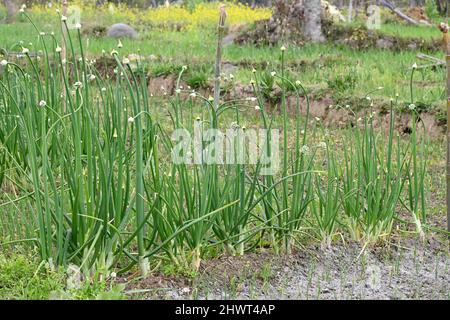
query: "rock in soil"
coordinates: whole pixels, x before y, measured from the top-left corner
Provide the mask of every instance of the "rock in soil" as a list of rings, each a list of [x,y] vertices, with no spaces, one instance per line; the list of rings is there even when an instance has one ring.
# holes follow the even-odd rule
[[[107,35],[108,36],[114,38],[128,38],[135,39],[138,37],[138,33],[130,26],[126,24],[122,23],[117,23],[108,28]]]

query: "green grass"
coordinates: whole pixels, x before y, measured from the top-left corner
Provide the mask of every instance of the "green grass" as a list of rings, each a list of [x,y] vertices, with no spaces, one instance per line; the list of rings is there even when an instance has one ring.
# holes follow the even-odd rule
[[[64,275],[60,273],[51,271],[48,266],[44,264],[40,265],[26,256],[19,255],[9,256],[4,256],[3,253],[0,257],[0,299],[48,299],[53,291],[64,289]]]
[[[37,300],[60,299],[77,299],[81,300],[90,299],[125,299],[126,295],[123,291],[123,286],[112,283],[106,283],[106,281],[99,281],[92,283],[83,281],[76,283],[77,287],[67,288],[67,280],[69,276],[62,270],[59,271],[55,270],[47,263],[40,262],[36,257],[26,253],[17,253],[0,253],[0,300]]]
[[[439,39],[443,36],[437,27],[438,26],[428,26],[422,25],[414,26],[403,24],[382,23],[381,26],[380,31],[385,34],[397,37],[410,38],[417,38],[426,40]]]
[[[356,51],[346,47],[333,44],[311,45],[307,44],[301,47],[290,46],[285,58],[289,70],[293,78],[301,80],[306,87],[327,92],[333,96],[338,104],[351,104],[355,97],[363,97],[369,92],[379,87],[383,88],[373,93],[374,97],[386,101],[398,94],[400,99],[408,103],[409,91],[408,86],[411,67],[414,63],[422,64],[416,57],[418,52],[410,51],[396,53],[385,50],[371,49],[364,51]],[[143,58],[143,64],[148,64],[149,71],[167,68],[168,64],[177,66],[188,65],[193,71],[194,75],[186,75],[186,80],[193,84],[205,82],[205,76],[213,79],[212,68],[205,74],[205,65],[212,65],[215,47],[215,39],[213,30],[203,30],[177,31],[149,29],[143,33],[139,40],[123,40],[123,47],[119,52],[124,55],[138,52]],[[234,44],[224,48],[223,59],[237,65],[236,80],[247,85],[251,78],[253,65],[258,69],[264,68],[268,70],[279,69],[279,49],[266,47],[256,47],[252,45],[239,46]],[[443,110],[445,106],[442,101],[445,93],[443,85],[444,71],[441,67],[436,70],[429,68],[421,70],[416,78],[417,86],[416,100],[427,108]],[[3,48],[10,49],[21,40],[26,47],[30,43],[36,44],[37,38],[30,24],[23,22],[11,25],[0,24],[0,42]],[[422,26],[417,27],[394,24],[382,24],[382,32],[397,36],[408,37],[412,36],[429,40],[440,36],[437,28]],[[117,48],[117,41],[109,38],[90,38],[83,36],[83,46],[88,57],[101,57],[103,49],[108,53]],[[352,88],[337,93],[327,85],[346,74],[351,74],[356,82]],[[45,32],[58,32],[59,28],[55,25],[56,21],[37,22]],[[145,62],[150,55],[157,56],[157,61]],[[435,54],[439,59],[441,54]],[[76,50],[80,47],[75,44]]]

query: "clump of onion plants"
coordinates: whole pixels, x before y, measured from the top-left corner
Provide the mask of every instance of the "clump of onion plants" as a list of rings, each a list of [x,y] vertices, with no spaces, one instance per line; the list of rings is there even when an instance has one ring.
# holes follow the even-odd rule
[[[339,172],[333,152],[330,149],[328,143],[324,142],[318,147],[324,148],[325,153],[326,171],[322,174],[315,174],[315,195],[314,199],[310,204],[312,215],[315,219],[316,224],[314,229],[322,243],[322,247],[326,248],[331,246],[333,238],[336,234],[338,223],[338,219],[341,208],[340,197],[340,192],[341,185]]]
[[[145,75],[132,72],[128,61],[120,59],[117,50],[110,53],[117,63],[115,81],[107,82],[102,80],[93,62],[85,58],[80,31],[81,25],[77,25],[74,36],[67,24],[67,17],[61,16],[64,47],[68,48],[67,59],[62,59],[62,44],[54,35],[42,32],[34,25],[39,36],[39,46],[44,54],[32,55],[28,48],[22,47],[23,63],[8,62],[1,87],[3,100],[1,112],[11,120],[11,133],[15,138],[14,145],[9,146],[8,153],[16,159],[11,167],[19,171],[23,179],[18,180],[22,190],[33,188],[16,199],[15,203],[25,203],[36,219],[37,237],[29,240],[37,245],[42,258],[57,266],[78,265],[87,275],[98,269],[109,270],[124,255],[140,265],[143,275],[149,271],[145,255],[152,243],[151,237],[145,237],[150,222],[145,219],[145,213],[154,201],[154,195],[146,196],[143,177],[158,166],[153,150],[156,140],[155,132],[149,110]],[[130,234],[128,230],[131,224],[135,224],[135,232]],[[20,147],[21,159],[14,156]],[[74,49],[77,41],[79,46],[79,53]],[[133,251],[136,242],[137,253]]]
[[[425,234],[423,230],[423,226],[426,222],[425,186],[424,184],[425,180],[428,154],[427,143],[428,143],[427,134],[425,126],[421,120],[420,115],[414,102],[414,91],[413,80],[416,66],[414,65],[411,72],[410,85],[410,94],[411,102],[408,107],[409,111],[411,114],[411,128],[412,128],[410,137],[411,155],[406,167],[408,183],[407,185],[408,203],[406,206],[410,213],[412,214],[417,231],[423,241],[425,237]],[[418,133],[422,133],[419,140]]]
[[[285,55],[286,49],[283,45],[280,56],[281,68],[280,74],[274,71],[270,73],[274,83],[278,82],[281,89],[282,137],[280,160],[280,176],[268,175],[263,178],[264,183],[258,186],[260,197],[256,202],[261,204],[263,213],[262,218],[266,226],[270,241],[276,252],[290,253],[296,239],[304,225],[304,220],[308,207],[314,196],[313,176],[314,172],[314,153],[308,145],[308,140],[310,128],[309,120],[310,116],[310,102],[307,92],[299,80],[294,83],[285,76]],[[257,100],[260,105],[264,105],[265,88],[260,77],[255,71],[252,83]],[[293,124],[289,119],[286,93],[286,87],[293,88],[295,96],[295,107]],[[275,113],[270,114],[262,107],[260,110],[263,127],[269,131],[273,126]],[[301,100],[304,96],[306,114],[301,116]],[[295,141],[293,146],[289,146],[289,138],[292,133]],[[270,154],[272,152],[270,144],[266,144],[266,153]]]
[[[346,223],[352,237],[366,245],[375,243],[388,237],[391,233],[398,204],[406,183],[405,169],[409,160],[409,155],[402,146],[402,142],[399,135],[394,132],[394,112],[391,106],[388,134],[386,138],[382,131],[377,132],[374,127],[374,113],[363,119],[362,128],[351,129],[349,140],[345,142],[344,153],[345,164],[341,199],[346,217]]]

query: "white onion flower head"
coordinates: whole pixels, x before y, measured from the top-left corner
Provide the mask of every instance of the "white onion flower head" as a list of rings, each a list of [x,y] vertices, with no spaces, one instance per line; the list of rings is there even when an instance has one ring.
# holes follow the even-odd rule
[[[191,291],[192,290],[188,287],[186,287],[182,289],[182,293],[187,294],[189,294]]]
[[[258,111],[260,111],[261,107],[260,109],[260,106],[256,105],[258,106],[255,106],[255,110]]]
[[[412,65],[412,69],[417,69],[418,67],[417,63],[415,63]]]
[[[276,76],[276,72],[274,71],[272,71],[271,74],[272,77],[275,77]]]
[[[301,81],[298,80],[294,83],[298,86],[302,85],[301,84]]]
[[[229,74],[229,77],[231,80],[234,79],[234,75],[233,74]]]
[[[118,54],[119,53],[115,50],[112,50],[110,54],[113,56]]]
[[[64,22],[66,22],[67,21],[67,17],[63,15],[61,17],[61,21]]]
[[[196,98],[196,92],[192,92],[191,94],[190,92],[190,97],[195,98]]]
[[[125,64],[130,64],[130,60],[127,58],[123,58],[122,63]]]
[[[2,66],[6,66],[8,63],[8,61],[6,60],[1,60],[0,65]]]
[[[75,26],[76,29],[81,29],[81,24],[79,23],[78,22]]]
[[[29,49],[25,47],[22,48],[22,53],[25,54],[29,54]]]
[[[413,111],[414,110],[416,109],[416,105],[412,103],[413,104],[411,104],[408,106],[409,110]]]
[[[62,51],[62,48],[58,46],[55,48],[55,50],[58,54],[59,53]]]
[[[45,100],[41,100],[39,103],[39,107],[43,108],[44,107],[47,105]]]
[[[90,82],[91,81],[94,81],[96,78],[97,77],[93,74],[92,73],[89,77]]]
[[[74,87],[77,88],[75,89],[82,88],[83,85],[82,82],[78,81],[74,83]]]
[[[303,145],[300,150],[300,153],[305,154],[309,154],[310,150],[308,146],[307,145]]]
[[[175,93],[176,92],[178,94],[182,93],[181,92],[181,90],[180,89],[176,89]]]
[[[102,87],[101,90],[102,92],[106,92],[107,89],[104,87]]]
[[[118,42],[117,48],[118,46],[119,49],[123,47],[123,45],[120,39]]]
[[[135,120],[134,117],[129,117],[128,119],[128,123],[134,123]]]
[[[282,51],[286,51],[286,47],[284,46],[285,45],[281,46],[280,50]]]

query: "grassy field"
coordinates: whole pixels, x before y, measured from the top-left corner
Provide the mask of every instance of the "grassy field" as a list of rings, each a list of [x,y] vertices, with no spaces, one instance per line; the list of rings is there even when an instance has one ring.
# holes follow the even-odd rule
[[[409,78],[412,65],[417,62],[416,56],[419,52],[412,50],[401,52],[394,52],[375,48],[362,51],[354,50],[343,45],[330,44],[314,45],[307,44],[301,47],[290,46],[285,58],[292,79],[300,79],[306,87],[327,91],[331,83],[341,82],[344,92],[339,92],[339,98],[347,97],[351,100],[356,97],[363,97],[375,88],[383,87],[376,92],[374,97],[387,101],[398,94],[401,100],[407,101],[409,97]],[[194,77],[198,74],[210,82],[213,77],[212,61],[214,56],[216,39],[215,32],[215,19],[207,18],[204,26],[200,28],[195,25],[179,31],[175,31],[166,26],[147,24],[136,18],[141,34],[140,40],[122,40],[123,47],[119,52],[124,55],[139,53],[145,58],[151,55],[156,57],[147,67],[152,74],[178,73],[182,65],[189,65]],[[232,44],[224,48],[223,59],[237,66],[236,80],[242,83],[249,83],[253,67],[268,72],[279,68],[279,51],[275,48],[250,45],[239,46]],[[443,69],[426,68],[417,73],[418,84],[416,88],[417,102],[432,110],[442,110],[444,106]],[[36,43],[37,37],[31,24],[24,21],[13,25],[0,25],[0,41],[2,47],[14,51],[21,40],[24,45]],[[416,38],[426,40],[441,38],[438,28],[422,26],[415,27],[398,24],[387,23],[381,25],[380,33],[403,38]],[[83,44],[87,56],[93,58],[102,56],[102,52],[109,53],[117,47],[117,40],[89,35],[84,35]],[[92,22],[92,12],[88,11],[82,17],[82,24],[88,29],[98,25],[107,26],[119,21],[123,17],[105,13]],[[54,12],[50,12],[51,18],[42,23],[41,13],[35,13],[33,17],[43,32],[59,34],[58,17]],[[170,16],[155,14],[160,20],[176,21],[178,15]],[[214,9],[210,7],[207,15],[214,15]],[[252,18],[265,17],[268,13],[263,13]],[[443,54],[438,52],[436,56],[440,58]],[[194,17],[194,22],[201,18]],[[128,15],[133,16],[131,11]]]
[[[271,268],[288,268],[290,279],[306,285],[298,297],[319,299],[324,292],[311,278],[323,269],[333,268],[327,250],[362,252],[367,251],[367,260],[376,263],[378,250],[386,251],[387,259],[380,262],[382,273],[402,263],[408,271],[449,268],[445,226],[445,148],[443,131],[445,122],[445,69],[439,66],[422,68],[415,49],[396,51],[373,48],[358,50],[336,43],[293,45],[281,42],[278,47],[230,44],[224,48],[222,62],[233,70],[220,76],[221,96],[214,101],[217,5],[210,3],[190,12],[178,7],[138,12],[125,8],[83,9],[80,30],[71,30],[65,42],[68,52],[67,63],[61,58],[61,31],[67,27],[58,14],[48,9],[32,8],[12,25],[0,24],[0,44],[5,53],[18,52],[24,57],[2,56],[0,123],[0,299],[67,299],[180,298],[178,294],[161,295],[146,283],[159,278],[189,279],[188,297],[240,297],[241,287],[262,286],[269,296],[276,296]],[[260,128],[280,130],[280,170],[273,175],[262,175],[263,164],[173,163],[174,129],[193,133],[197,124],[204,130],[234,128],[231,144],[239,149],[239,136]],[[380,33],[401,38],[430,41],[441,36],[435,27],[414,27],[392,22],[383,24]],[[106,26],[124,20],[132,22],[140,34],[139,40],[120,40],[93,36],[89,30],[98,25]],[[270,11],[228,5],[229,25],[248,24],[270,16]],[[395,297],[449,297],[446,285],[410,292],[416,284],[408,280]],[[299,256],[309,263],[307,279],[297,279],[298,267],[293,261]],[[231,278],[221,279],[220,259],[231,259]],[[208,283],[217,277],[228,290],[226,294],[215,292]],[[237,277],[251,263],[258,269],[253,279]],[[431,249],[439,253],[434,261],[424,259],[416,262],[416,249],[429,258]],[[324,255],[318,266],[306,253],[313,251]],[[333,298],[363,298],[362,293],[352,291]],[[158,86],[172,76],[170,92],[160,91]],[[365,273],[367,265],[362,261],[348,270]],[[446,273],[437,272],[434,281],[446,283]],[[293,297],[292,288],[286,285],[282,297]],[[289,265],[269,262],[282,256]],[[405,249],[406,261],[394,247]],[[426,53],[441,58],[441,50]],[[344,263],[350,258],[344,255],[335,257]],[[389,279],[402,276],[400,272],[389,274]],[[353,279],[355,288],[365,284]],[[376,289],[367,296],[378,298]],[[211,267],[219,272],[207,275]],[[439,244],[429,250],[429,242]]]

